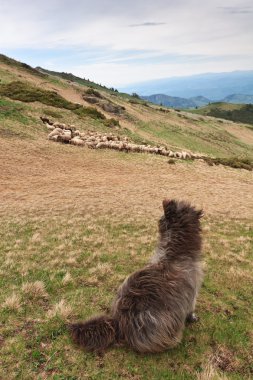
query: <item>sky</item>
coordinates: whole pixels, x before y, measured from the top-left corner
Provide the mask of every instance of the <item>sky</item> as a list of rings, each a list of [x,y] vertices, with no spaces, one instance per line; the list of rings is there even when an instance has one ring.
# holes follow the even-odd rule
[[[69,72],[107,86],[119,88],[131,83],[155,79],[211,72],[227,72],[237,70],[253,70],[253,0],[214,0],[210,1],[196,0],[77,0],[0,0],[0,52],[14,58],[34,66],[39,66],[52,70]]]

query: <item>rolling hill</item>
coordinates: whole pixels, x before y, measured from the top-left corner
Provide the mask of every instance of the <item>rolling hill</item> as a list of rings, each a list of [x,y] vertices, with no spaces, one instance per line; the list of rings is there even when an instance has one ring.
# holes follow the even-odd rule
[[[115,119],[120,124],[119,133],[126,133],[135,141],[143,141],[154,144],[164,144],[173,150],[181,149],[203,154],[216,156],[231,157],[235,155],[242,156],[252,155],[251,140],[251,131],[243,125],[237,126],[225,121],[221,123],[215,119],[189,113],[165,109],[147,103],[143,100],[107,89],[100,87],[94,83],[88,86],[86,81],[69,80],[69,73],[67,80],[62,78],[63,73],[54,73],[54,75],[39,71],[21,63],[2,57],[0,69],[1,80],[0,93],[3,97],[2,102],[10,104],[11,109],[17,107],[15,100],[21,102],[20,107],[24,110],[21,117],[30,117],[32,125],[35,119],[39,120],[40,114],[51,115],[59,115],[59,119],[67,121],[73,120],[81,126],[90,124],[96,129],[106,130],[108,124]],[[7,119],[1,126],[1,133],[8,134],[10,124]],[[101,95],[99,99],[91,90],[95,88],[99,89]],[[243,131],[241,139],[238,135],[237,127]],[[20,125],[21,131],[25,133],[24,128]],[[29,104],[33,104],[31,110]]]
[[[203,115],[156,106],[143,100],[89,83],[68,74],[44,72],[0,55],[0,195],[0,247],[1,283],[0,344],[1,356],[0,379],[28,379],[77,380],[82,379],[125,380],[145,380],[152,379],[191,380],[222,379],[249,379],[252,375],[252,238],[252,171],[213,164],[220,159],[242,163],[253,159],[253,130],[247,125]],[[90,354],[76,348],[70,339],[68,329],[69,323],[107,312],[117,288],[128,275],[148,263],[156,246],[157,222],[162,212],[162,200],[167,197],[186,200],[205,211],[202,225],[205,278],[197,302],[196,311],[200,319],[196,324],[186,326],[181,344],[175,348],[157,355],[138,355],[127,348],[119,347],[111,348],[103,355]],[[161,154],[136,153],[112,150],[112,137],[119,142],[127,141],[147,147],[154,146],[161,153],[166,147],[174,151],[183,151],[208,156],[214,160],[170,158]],[[88,136],[89,145],[79,146],[47,139],[53,123],[62,131],[63,126],[72,134]],[[93,139],[95,134],[108,141],[107,148],[94,148]]]
[[[192,108],[201,107],[207,105],[211,101],[203,96],[199,96],[186,99],[187,98],[174,97],[162,94],[154,94],[156,95],[145,96],[141,96],[141,98],[150,102],[160,105],[173,108],[185,109]]]
[[[194,111],[194,113],[215,117],[217,118],[231,120],[231,121],[253,125],[253,104],[235,104],[219,102],[217,103],[213,103]]]
[[[221,102],[227,103],[240,104],[253,104],[253,95],[235,94],[231,94],[233,95],[230,95],[221,100]]]
[[[174,97],[162,94],[155,94],[148,96],[141,96],[141,98],[152,103],[164,106],[173,108],[186,109],[191,109],[196,108],[203,107],[211,103],[217,103],[210,100],[202,96],[198,96],[190,98],[186,98]],[[253,104],[253,95],[232,94],[219,101],[221,103],[244,104]]]

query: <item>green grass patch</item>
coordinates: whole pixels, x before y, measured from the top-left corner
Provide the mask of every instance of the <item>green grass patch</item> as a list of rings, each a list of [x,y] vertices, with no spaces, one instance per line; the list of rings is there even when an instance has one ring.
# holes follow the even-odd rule
[[[193,152],[199,152],[204,154],[217,156],[232,157],[236,154],[239,156],[247,156],[252,155],[252,147],[240,141],[228,132],[215,124],[210,122],[202,121],[198,122],[190,120],[188,125],[181,126],[177,124],[172,125],[172,121],[168,121],[168,123],[155,121],[153,122],[138,122],[138,129],[142,130],[150,135],[150,140],[152,140],[152,135],[156,141],[159,140],[161,144],[165,144],[172,149],[187,149]]]
[[[71,216],[65,217],[1,220],[0,225],[1,295],[1,348],[2,368],[0,374],[3,378],[94,379],[185,379],[194,380],[204,371],[208,362],[212,359],[215,366],[215,370],[226,375],[228,379],[249,379],[253,372],[252,361],[253,338],[252,333],[252,250],[253,234],[251,221],[221,220],[209,219],[204,222],[204,256],[206,264],[206,274],[197,305],[197,312],[200,318],[200,322],[186,328],[182,343],[175,349],[156,355],[138,355],[126,348],[113,348],[102,358],[87,354],[76,348],[69,339],[66,323],[78,319],[84,319],[103,312],[109,307],[118,286],[126,276],[144,265],[151,255],[156,243],[156,223],[134,220],[126,217],[123,221],[118,217],[105,218],[85,215],[81,218]]]
[[[27,108],[19,103],[14,102],[1,98],[0,99],[0,120],[10,119],[13,120],[20,122],[20,123],[25,125],[29,122],[29,118],[24,115],[24,110]]]
[[[0,97],[0,136],[7,138],[19,138],[23,139],[28,138],[33,138],[36,133],[36,128],[33,124],[37,123],[37,119],[30,115],[30,107],[21,103],[16,102],[9,100]]]
[[[92,118],[105,120],[105,116],[94,108],[90,107],[86,108],[78,104],[73,103],[68,101],[59,95],[57,92],[44,90],[33,86],[27,83],[19,81],[15,81],[10,83],[0,85],[0,95],[16,100],[24,102],[39,102],[43,104],[73,111],[75,113],[80,117],[84,117],[88,116]]]

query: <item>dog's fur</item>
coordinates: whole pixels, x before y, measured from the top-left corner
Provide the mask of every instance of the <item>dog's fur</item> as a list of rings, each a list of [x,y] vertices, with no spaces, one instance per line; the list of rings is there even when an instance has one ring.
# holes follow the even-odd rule
[[[196,299],[202,281],[200,221],[203,212],[196,209],[185,202],[172,200],[163,200],[164,213],[159,222],[159,237],[157,249],[149,265],[129,276],[119,288],[109,315],[103,315],[84,322],[77,323],[71,325],[71,333],[74,341],[89,351],[101,352],[111,345],[118,343],[126,345],[139,352],[160,352],[173,347],[180,342],[186,321],[195,321],[194,311]]]

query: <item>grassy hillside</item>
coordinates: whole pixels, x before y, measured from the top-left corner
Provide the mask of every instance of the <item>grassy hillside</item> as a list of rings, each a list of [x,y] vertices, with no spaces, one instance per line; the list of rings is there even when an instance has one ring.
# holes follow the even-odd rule
[[[218,103],[213,103],[192,112],[199,114],[204,115],[230,120],[236,122],[242,123],[249,124],[253,125],[253,104],[244,104]]]
[[[135,97],[130,97],[120,93],[109,91],[103,91],[101,85],[96,91],[102,95],[99,99],[86,93],[91,88],[84,85],[88,83],[79,77],[78,81],[74,75],[71,81],[62,79],[62,73],[53,76],[31,68],[27,65],[13,61],[1,55],[0,60],[0,73],[1,77],[0,88],[0,95],[3,100],[12,99],[31,104],[37,102],[36,106],[31,107],[29,117],[33,113],[35,118],[39,116],[37,110],[47,115],[48,106],[54,107],[56,115],[60,115],[61,121],[68,123],[73,117],[80,128],[88,126],[91,118],[97,119],[96,127],[107,130],[106,125],[114,125],[114,121],[108,122],[104,119],[115,119],[120,124],[122,133],[131,134],[135,141],[145,141],[151,144],[167,145],[172,150],[182,149],[218,157],[237,157],[252,158],[253,132],[243,125],[234,125],[228,122],[208,118],[185,112],[170,110],[146,103]],[[120,108],[125,111],[119,113],[112,111]],[[71,110],[71,119],[69,113],[64,113],[67,109]],[[23,117],[27,117],[26,112],[24,107]],[[79,115],[78,119],[72,114]],[[242,131],[239,135],[238,128]],[[1,130],[5,129],[2,124]]]
[[[44,76],[18,63],[1,59],[0,64],[0,171],[1,175],[0,188],[0,285],[0,344],[1,356],[0,379],[79,380],[83,379],[122,380],[170,379],[175,380],[248,380],[253,376],[252,293],[253,285],[252,172],[223,166],[210,166],[201,160],[191,161],[176,160],[173,165],[168,165],[168,158],[157,155],[139,154],[83,148],[52,142],[47,139],[48,130],[39,118],[43,115],[66,124],[73,124],[82,131],[91,130],[128,136],[133,141],[165,145],[178,149],[186,149],[228,159],[235,156],[252,159],[253,131],[244,125],[205,116],[170,110],[143,103],[138,99],[97,89],[101,97],[88,91],[89,87],[54,76]],[[138,355],[126,348],[112,348],[102,357],[85,353],[72,344],[67,329],[67,323],[107,311],[118,286],[129,274],[147,263],[155,248],[157,236],[157,221],[162,211],[161,201],[166,197],[186,200],[204,209],[203,230],[203,256],[205,275],[196,310],[201,321],[186,328],[182,343],[176,348],[158,355]],[[122,107],[120,114],[104,111],[104,104]],[[93,104],[86,101],[87,95],[97,98]],[[116,119],[120,125],[107,124],[110,119]],[[91,107],[92,113],[86,112]]]

